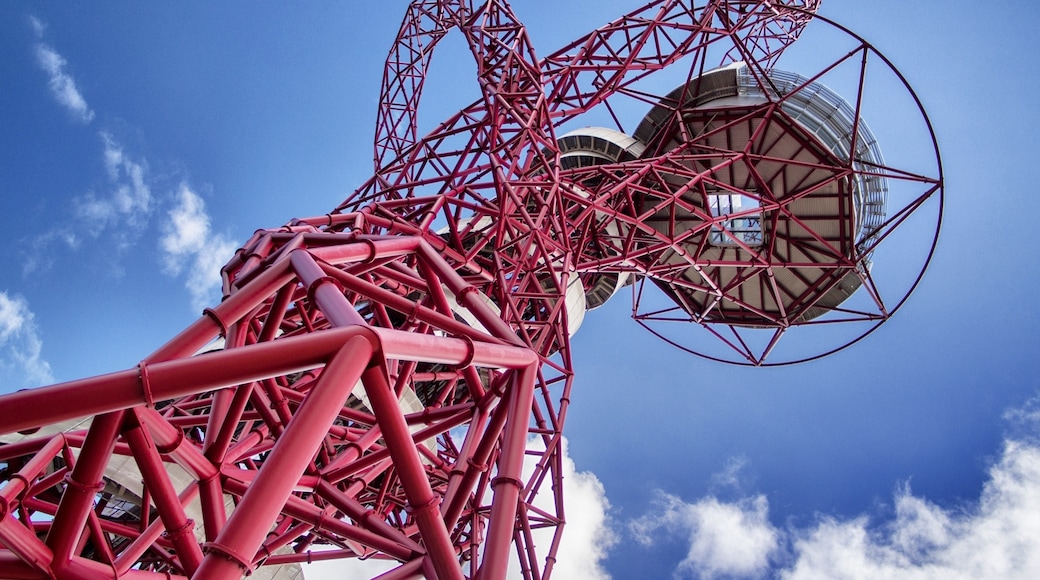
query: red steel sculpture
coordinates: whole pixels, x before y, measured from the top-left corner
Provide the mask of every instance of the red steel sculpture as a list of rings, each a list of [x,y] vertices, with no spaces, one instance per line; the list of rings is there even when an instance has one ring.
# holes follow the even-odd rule
[[[565,528],[561,438],[574,382],[570,339],[586,312],[631,285],[635,318],[647,326],[672,319],[715,336],[732,363],[762,365],[787,329],[859,321],[868,333],[901,305],[922,274],[892,298],[871,273],[873,253],[924,208],[941,209],[941,168],[929,126],[931,170],[922,172],[886,163],[860,115],[868,67],[890,68],[887,60],[854,34],[852,48],[807,78],[773,67],[815,13],[819,1],[653,1],[539,60],[523,27],[505,1],[417,0],[411,4],[386,64],[375,136],[375,175],[330,213],[257,232],[222,269],[224,300],[134,368],[1,397],[0,578],[293,578],[303,561],[377,558],[393,564],[383,578],[503,578],[510,568],[525,578],[550,578]],[[452,29],[462,34],[475,59],[481,98],[421,137],[416,116],[432,48]],[[843,63],[854,63],[853,96],[846,102],[818,80]],[[629,111],[643,111],[642,122],[627,130],[621,122]],[[939,227],[935,218],[924,255],[927,265]],[[609,128],[581,128],[588,118]],[[926,122],[920,104],[896,72]]]

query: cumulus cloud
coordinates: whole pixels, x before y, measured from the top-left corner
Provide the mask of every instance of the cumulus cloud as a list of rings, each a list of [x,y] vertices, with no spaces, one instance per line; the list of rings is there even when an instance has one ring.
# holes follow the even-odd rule
[[[782,576],[791,579],[829,577],[872,577],[937,579],[1002,578],[1040,578],[1040,467],[1040,449],[1030,444],[1008,440],[999,462],[992,467],[978,504],[966,512],[947,510],[911,494],[908,488],[897,494],[895,520],[873,530],[864,516],[850,521],[824,520],[813,529],[798,534],[793,544],[796,561]]]
[[[779,532],[768,521],[768,500],[761,495],[730,503],[722,502],[712,496],[691,504],[676,497],[659,491],[654,503],[655,513],[636,520],[629,525],[637,540],[646,545],[652,544],[656,531],[664,529],[670,534],[681,534],[689,540],[688,552],[676,569],[676,577],[714,578],[719,577],[760,577],[768,569],[770,558],[778,548]]]
[[[604,580],[611,577],[602,565],[609,551],[618,541],[610,514],[610,504],[603,485],[593,472],[578,471],[574,462],[569,455],[567,439],[562,438],[563,493],[566,522],[553,572],[553,578],[579,578],[587,580]],[[534,502],[535,506],[551,513],[555,512],[551,490],[546,482]],[[534,543],[536,547],[548,547],[552,541],[552,529],[547,528],[533,531]],[[522,479],[528,480],[535,469],[536,456],[527,455]],[[522,575],[516,562],[511,562],[510,578],[521,579]],[[529,441],[528,447],[534,449],[544,449],[539,439]]]
[[[85,123],[91,122],[95,115],[94,111],[90,108],[71,75],[66,71],[67,61],[52,47],[42,41],[46,26],[42,21],[33,16],[29,20],[37,38],[41,40],[36,46],[35,51],[38,66],[48,75],[48,85],[52,94],[59,104],[66,108],[73,117]]]
[[[1040,448],[1035,439],[1008,438],[999,459],[992,467],[978,502],[958,509],[944,508],[913,494],[908,484],[900,486],[895,494],[895,516],[879,522],[867,515],[849,519],[821,516],[809,527],[780,529],[768,522],[768,499],[761,495],[725,503],[712,496],[690,503],[661,492],[654,512],[630,523],[630,531],[646,545],[658,541],[662,529],[685,534],[690,545],[686,556],[675,568],[675,577],[778,577],[790,580],[834,578],[882,578],[924,580],[987,578],[1040,578],[1040,460]],[[1038,404],[1035,400],[1011,416],[1035,422]]]
[[[231,257],[237,245],[222,234],[215,234],[211,231],[210,218],[206,211],[203,199],[185,184],[181,184],[175,198],[175,205],[167,214],[168,220],[164,225],[164,234],[160,241],[166,272],[172,275],[180,275],[183,271],[187,273],[186,286],[191,294],[193,308],[200,310],[212,304],[221,285],[220,269]]]
[[[50,366],[41,356],[42,346],[34,321],[34,316],[24,298],[10,295],[5,291],[0,291],[0,367],[9,382],[0,386],[0,390],[5,391],[54,382]]]

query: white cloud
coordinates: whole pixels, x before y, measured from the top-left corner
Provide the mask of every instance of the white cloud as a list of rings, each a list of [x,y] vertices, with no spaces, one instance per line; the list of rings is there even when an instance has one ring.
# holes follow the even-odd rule
[[[46,29],[46,24],[41,20],[33,15],[29,15],[29,21],[30,25],[33,29],[34,33],[38,39],[42,39],[44,33]]]
[[[60,227],[26,240],[27,247],[20,250],[23,276],[28,276],[35,272],[48,271],[55,261],[55,254],[51,249],[52,244],[59,243],[63,244],[68,248],[74,250],[80,246],[80,237],[69,227]]]
[[[726,465],[723,470],[712,475],[711,480],[711,491],[729,489],[740,491],[747,486],[748,472],[747,468],[749,461],[746,456],[736,456],[728,459]]]
[[[103,145],[102,157],[109,183],[71,199],[72,218],[48,231],[26,240],[22,263],[23,275],[48,270],[54,262],[55,254],[52,249],[55,244],[63,245],[72,250],[80,249],[83,239],[97,239],[105,235],[120,255],[134,247],[151,219],[156,205],[148,173],[147,160],[131,158],[111,134],[100,130],[99,135]]]
[[[210,218],[205,209],[205,202],[183,182],[176,195],[175,206],[167,214],[169,220],[163,227],[165,233],[160,241],[166,272],[172,275],[178,275],[187,270],[186,286],[192,296],[192,307],[198,311],[213,303],[221,284],[220,269],[231,257],[237,245],[222,235],[211,233]]]
[[[100,192],[90,191],[72,199],[73,221],[29,240],[23,259],[23,275],[48,269],[53,261],[52,245],[62,243],[73,251],[79,248],[83,239],[96,239],[104,235],[114,244],[119,255],[132,249],[150,224],[158,206],[173,205],[166,214],[169,221],[161,225],[162,235],[159,241],[164,272],[174,276],[186,274],[185,285],[192,297],[192,308],[198,311],[219,299],[220,269],[232,256],[237,245],[222,234],[213,234],[204,202],[187,184],[181,183],[175,191],[153,195],[153,180],[149,175],[149,165],[146,159],[133,157],[111,134],[102,131],[98,133],[103,145],[102,160],[108,180],[107,186],[100,188]]]
[[[656,513],[633,521],[630,528],[638,540],[645,545],[652,543],[656,531],[663,529],[672,534],[684,534],[689,540],[688,552],[676,569],[676,576],[683,577],[688,575],[699,578],[732,577],[759,577],[768,569],[771,555],[778,549],[779,532],[768,522],[768,502],[764,496],[750,497],[734,503],[725,503],[711,496],[690,505],[677,497],[659,492],[654,502]]]
[[[826,520],[793,541],[797,561],[782,577],[792,579],[831,577],[875,577],[925,579],[1016,578],[1027,579],[1040,578],[1040,449],[1030,444],[1008,440],[999,462],[991,470],[978,504],[966,512],[944,509],[922,498],[914,497],[907,488],[896,495],[896,519],[875,532],[869,529],[867,517],[848,521]]]
[[[0,386],[0,390],[5,391],[55,382],[49,364],[41,358],[42,345],[34,321],[34,315],[29,309],[27,302],[20,296],[11,296],[0,290],[0,369],[5,377],[5,382]]]
[[[48,76],[48,85],[55,99],[63,106],[77,119],[85,123],[91,122],[95,115],[87,103],[71,75],[66,72],[67,61],[52,47],[42,42],[36,45],[36,53],[37,63]],[[44,24],[38,19],[30,16],[30,22],[37,36],[41,37],[45,28]]]
[[[895,516],[887,521],[875,521],[865,515],[850,519],[820,516],[815,524],[804,528],[778,529],[768,522],[768,500],[761,495],[734,502],[722,502],[711,496],[689,504],[662,492],[654,512],[629,525],[637,539],[649,544],[657,541],[659,529],[689,533],[688,555],[675,568],[676,577],[752,577],[773,576],[791,580],[835,578],[876,578],[936,580],[982,578],[1027,579],[1040,578],[1040,449],[1034,440],[1007,439],[999,460],[991,469],[978,502],[962,508],[944,508],[912,493],[908,485],[900,486],[895,495]],[[1035,420],[1036,401],[1011,414],[1016,418]]]
[[[100,195],[90,192],[74,200],[76,217],[86,225],[93,236],[99,235],[105,228],[116,225],[130,226],[132,232],[138,230],[146,224],[152,212],[152,192],[147,180],[148,164],[143,160],[133,160],[125,153],[121,145],[107,132],[98,133],[104,143],[103,159],[111,186],[107,193]]]

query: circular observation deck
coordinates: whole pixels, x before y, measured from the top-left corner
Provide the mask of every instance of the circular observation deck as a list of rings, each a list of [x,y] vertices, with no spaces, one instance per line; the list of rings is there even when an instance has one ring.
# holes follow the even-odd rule
[[[625,206],[631,225],[647,233],[645,243],[661,249],[637,255],[633,262],[695,322],[754,327],[784,328],[811,320],[835,309],[861,286],[870,266],[867,241],[885,220],[886,182],[869,170],[884,164],[875,139],[849,104],[824,86],[791,73],[772,71],[758,77],[741,62],[702,75],[661,98],[639,125],[634,136],[644,162],[655,160],[655,171],[647,173]]]

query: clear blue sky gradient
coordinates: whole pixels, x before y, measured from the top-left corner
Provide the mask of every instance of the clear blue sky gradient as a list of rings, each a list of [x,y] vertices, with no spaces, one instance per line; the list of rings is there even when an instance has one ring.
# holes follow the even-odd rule
[[[655,489],[692,501],[712,493],[727,499],[766,494],[776,526],[806,526],[822,513],[845,519],[863,513],[885,519],[896,487],[909,480],[914,493],[951,509],[976,501],[1009,428],[1002,415],[1038,395],[1040,310],[1035,294],[1040,282],[1036,253],[1038,125],[1040,3],[1019,1],[983,5],[957,0],[830,2],[820,11],[864,36],[898,65],[921,96],[936,128],[946,171],[947,211],[938,253],[920,288],[896,318],[855,347],[818,362],[777,369],[742,369],[701,361],[664,344],[629,321],[624,297],[589,315],[575,340],[578,377],[567,432],[577,469],[594,472],[605,487],[618,528],[650,511]],[[195,319],[184,274],[163,267],[163,223],[183,183],[204,199],[213,234],[241,243],[257,228],[279,226],[292,217],[324,214],[369,175],[376,103],[385,55],[405,9],[405,2],[287,5],[278,3],[0,3],[0,239],[0,293],[24,299],[55,380],[65,380],[129,367]],[[576,0],[567,3],[517,0],[516,7],[542,55],[632,8],[636,2]],[[104,134],[145,171],[151,196],[150,218],[89,224],[76,212],[87,200],[107,197],[116,185],[106,172]],[[458,38],[449,38],[436,57],[423,113],[428,127],[476,96],[471,63]],[[623,537],[605,564],[615,578],[668,577],[686,551],[679,541],[642,547]],[[40,42],[55,50],[93,115],[88,122],[55,100],[36,51]],[[714,486],[712,477],[737,458],[743,462],[739,486]],[[25,374],[8,360],[2,392],[30,386]],[[32,17],[46,26],[38,37]]]

